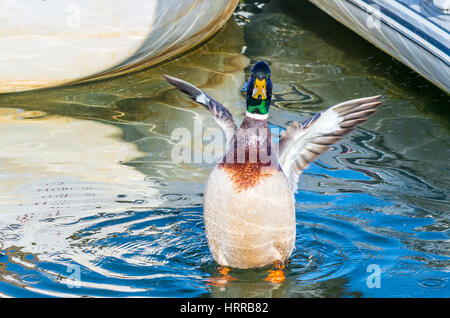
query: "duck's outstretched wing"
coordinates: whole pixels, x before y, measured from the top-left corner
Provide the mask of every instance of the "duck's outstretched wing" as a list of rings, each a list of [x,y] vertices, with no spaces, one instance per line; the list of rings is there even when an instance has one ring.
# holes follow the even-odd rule
[[[196,102],[208,108],[212,114],[216,122],[225,132],[226,140],[227,145],[229,145],[235,133],[237,128],[232,116],[230,112],[221,104],[213,99],[204,92],[198,88],[187,82],[177,78],[167,75],[163,75],[166,80],[171,84],[192,98]]]
[[[299,176],[309,165],[315,158],[326,151],[331,146],[356,127],[367,120],[367,117],[376,111],[378,106],[382,104],[383,95],[370,97],[352,100],[336,105],[316,114],[311,118],[303,123],[293,122],[282,135],[279,144],[279,161],[283,171],[287,177],[293,191],[296,192]]]

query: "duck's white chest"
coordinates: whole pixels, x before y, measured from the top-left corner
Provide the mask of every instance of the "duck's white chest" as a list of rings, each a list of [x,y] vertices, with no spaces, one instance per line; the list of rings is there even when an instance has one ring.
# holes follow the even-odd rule
[[[294,198],[286,178],[281,171],[261,170],[256,171],[251,167],[242,167],[235,172],[220,166],[213,170],[208,180],[204,196],[204,219],[207,238],[210,249],[216,261],[221,265],[239,268],[249,268],[266,266],[277,260],[282,261],[286,260],[293,251],[295,243],[295,209]]]

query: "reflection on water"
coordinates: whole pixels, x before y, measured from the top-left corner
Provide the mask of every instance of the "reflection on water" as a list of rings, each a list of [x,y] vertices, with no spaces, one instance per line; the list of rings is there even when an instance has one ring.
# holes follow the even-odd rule
[[[198,50],[156,68],[102,82],[0,97],[0,296],[85,296],[268,297],[415,297],[449,296],[449,175],[448,171],[449,135],[445,118],[436,109],[449,105],[447,96],[307,3],[283,0],[253,4],[241,3],[234,17],[220,33]],[[194,123],[201,120],[205,129],[216,126],[209,114],[163,81],[160,74],[166,73],[186,79],[202,87],[229,108],[239,123],[244,116],[244,102],[240,92],[249,63],[263,58],[271,64],[275,86],[270,125],[285,128],[291,121],[305,119],[314,112],[346,99],[382,93],[388,96],[386,104],[369,121],[322,156],[300,177],[300,192],[296,195],[297,244],[282,285],[264,281],[268,269],[232,270],[233,281],[226,286],[210,286],[208,279],[218,274],[205,240],[202,213],[203,187],[212,165],[174,164],[171,160],[172,130],[184,126],[195,136]],[[368,265],[377,265],[381,271],[381,288],[368,288]]]

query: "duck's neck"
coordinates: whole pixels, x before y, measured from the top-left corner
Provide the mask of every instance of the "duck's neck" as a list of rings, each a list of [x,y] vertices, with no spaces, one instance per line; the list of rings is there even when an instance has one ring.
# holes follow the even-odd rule
[[[258,166],[273,166],[274,169],[278,169],[277,155],[272,149],[271,137],[267,119],[267,115],[256,115],[247,113],[240,127],[234,137],[226,154],[221,163],[222,166],[231,164],[232,165],[241,165],[254,164]]]
[[[250,118],[256,120],[267,121],[268,117],[268,114],[257,114],[251,113],[247,111],[246,114],[246,118]]]
[[[246,135],[250,135],[246,138],[250,138],[254,135],[258,135],[257,131],[262,129],[263,131],[267,131],[268,136],[270,136],[270,133],[268,123],[268,114],[256,114],[247,112],[242,123],[241,124],[239,131],[240,133]]]

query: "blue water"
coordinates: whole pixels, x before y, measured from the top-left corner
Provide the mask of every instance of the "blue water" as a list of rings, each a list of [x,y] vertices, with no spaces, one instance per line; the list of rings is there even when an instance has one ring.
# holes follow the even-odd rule
[[[295,12],[292,1],[263,1],[257,6],[243,1],[226,28],[199,50],[160,67],[111,80],[32,93],[0,96],[0,296],[26,297],[137,296],[178,297],[449,297],[450,243],[449,210],[449,129],[441,108],[448,107],[448,96],[309,5]],[[380,111],[366,123],[337,144],[308,168],[300,178],[296,202],[297,237],[295,250],[285,271],[286,279],[280,285],[264,281],[270,267],[250,270],[233,270],[229,273],[236,279],[223,286],[212,285],[209,280],[220,275],[208,249],[202,217],[203,187],[213,164],[174,164],[171,160],[171,131],[180,126],[193,130],[196,116],[203,116],[205,128],[215,126],[208,113],[168,87],[159,75],[167,73],[201,84],[214,96],[226,96],[230,90],[235,90],[235,100],[227,105],[239,123],[243,117],[243,99],[239,96],[246,72],[245,57],[251,62],[263,58],[271,63],[276,90],[269,124],[272,129],[284,129],[293,120],[304,120],[317,111],[346,99],[380,93],[389,96]]]

